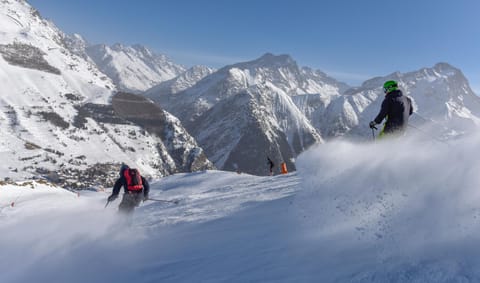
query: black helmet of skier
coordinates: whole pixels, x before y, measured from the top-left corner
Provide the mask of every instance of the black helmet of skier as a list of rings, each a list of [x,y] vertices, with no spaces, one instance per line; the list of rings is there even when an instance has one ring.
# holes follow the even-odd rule
[[[123,176],[123,172],[130,167],[124,163],[123,162],[120,168],[120,171],[119,172],[120,176]]]

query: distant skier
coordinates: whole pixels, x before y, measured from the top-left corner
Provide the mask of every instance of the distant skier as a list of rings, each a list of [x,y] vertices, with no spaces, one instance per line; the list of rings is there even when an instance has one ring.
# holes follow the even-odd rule
[[[149,184],[147,180],[142,176],[140,174],[138,170],[131,168],[127,165],[123,164],[120,170],[120,176],[115,183],[112,193],[108,198],[108,202],[115,200],[118,196],[119,193],[122,186],[124,187],[124,194],[121,202],[119,206],[119,211],[128,214],[133,212],[135,207],[139,205],[142,201],[146,201],[148,199],[149,191]]]
[[[273,171],[274,165],[273,161],[267,156],[268,163],[269,167],[270,176],[271,176],[273,175]]]
[[[386,117],[386,121],[382,130],[379,135],[379,138],[387,134],[389,135],[393,134],[397,135],[401,135],[404,133],[407,126],[409,117],[413,112],[412,102],[410,98],[403,95],[402,91],[398,87],[398,82],[391,80],[384,83],[383,89],[385,94],[385,97],[382,103],[381,110],[375,119],[369,123],[370,128],[375,128],[375,125],[380,124]]]

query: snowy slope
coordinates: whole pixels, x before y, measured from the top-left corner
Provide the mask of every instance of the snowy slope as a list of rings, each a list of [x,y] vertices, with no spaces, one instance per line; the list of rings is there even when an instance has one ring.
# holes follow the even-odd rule
[[[103,102],[107,101],[114,88],[112,82],[100,74],[96,68],[73,55],[63,46],[62,33],[52,24],[41,18],[34,9],[22,1],[2,1],[1,6],[0,20],[2,24],[0,41],[2,82],[10,87],[3,89],[3,95],[8,91],[9,93],[30,90],[22,96],[13,96],[9,98],[17,102],[30,101],[35,104],[35,96],[39,98],[48,99],[49,97],[43,94],[48,90],[52,90],[56,92],[80,94],[82,98],[94,102]]]
[[[165,81],[149,89],[142,94],[160,104],[163,99],[159,98],[164,96],[168,100],[172,99],[173,95],[187,89],[191,87],[205,77],[215,72],[216,70],[208,67],[198,65],[200,66],[194,66],[190,68],[181,74],[171,80]]]
[[[107,75],[117,86],[119,90],[136,93],[142,92],[164,81],[172,79],[182,73],[186,69],[182,66],[174,63],[164,55],[156,54],[147,48],[141,45],[125,46],[121,44],[116,44],[112,46],[102,45],[91,45],[86,47],[85,52],[98,67],[101,71]]]
[[[157,264],[163,262],[179,261],[173,258],[168,259],[177,248],[183,250],[181,242],[192,236],[191,243],[201,240],[204,244],[195,243],[196,249],[211,248],[212,241],[207,238],[197,238],[187,230],[182,236],[176,232],[176,228],[201,226],[205,224],[208,232],[210,224],[233,215],[250,207],[255,207],[259,204],[291,195],[298,187],[298,180],[295,176],[259,177],[242,174],[209,171],[201,173],[183,174],[174,175],[152,183],[151,197],[166,200],[180,200],[179,205],[150,201],[141,205],[133,219],[131,229],[126,228],[116,213],[117,201],[104,208],[106,198],[109,192],[91,192],[85,191],[77,195],[58,188],[35,184],[31,187],[4,185],[0,186],[1,206],[0,216],[3,220],[0,225],[2,236],[0,243],[3,252],[0,256],[0,263],[19,264],[18,268],[12,269],[5,264],[0,267],[0,281],[5,282],[23,282],[34,279],[44,282],[108,282],[112,281],[131,282],[134,277],[136,282],[156,281],[172,272],[177,273],[177,267],[165,269]],[[177,274],[192,282],[194,274],[186,271]],[[131,261],[120,254],[127,253],[136,259]],[[157,258],[158,253],[168,257],[163,259]],[[177,238],[177,244],[172,240],[171,235]],[[12,200],[16,201],[13,207],[9,206]],[[221,236],[220,230],[213,234]],[[27,252],[21,247],[30,247]],[[48,221],[49,225],[43,225],[44,221]],[[75,217],[75,224],[70,220]]]
[[[67,145],[69,133],[61,132],[59,127],[45,121],[50,117],[54,117],[57,125],[64,126],[69,122],[73,120],[76,112],[73,101],[79,101],[102,103],[107,102],[114,89],[112,82],[108,79],[101,76],[94,66],[71,54],[62,44],[60,31],[52,24],[42,19],[35,10],[22,1],[2,1],[0,17],[2,35],[0,39],[0,68],[2,88],[0,92],[0,113],[2,138],[1,147],[2,160],[10,160],[4,166],[16,171],[28,166],[22,161],[38,162],[55,155],[38,149],[39,147],[59,151],[63,151],[58,143],[59,139]],[[2,171],[2,176],[11,176],[17,173],[7,169]],[[76,154],[75,150],[71,150],[70,154]],[[31,144],[36,146],[26,146]]]
[[[341,142],[328,143],[302,156],[299,161],[299,171],[303,177],[302,192],[297,195],[296,200],[301,215],[305,215],[300,232],[317,248],[306,252],[305,256],[310,257],[321,250],[325,259],[334,256],[338,267],[327,273],[325,282],[476,282],[480,280],[477,242],[479,238],[479,203],[478,159],[471,154],[476,151],[480,137],[476,135],[444,143],[435,140],[423,141],[422,133],[415,133],[411,138],[359,145]],[[330,262],[321,260],[316,262],[321,266]]]
[[[95,62],[90,58],[86,52],[87,47],[91,45],[88,42],[85,38],[79,34],[71,34],[73,35],[64,34],[63,37],[63,43],[64,41],[66,47],[74,54],[79,56],[86,60],[95,65]]]
[[[145,176],[160,176],[184,170],[183,165],[175,161],[179,148],[169,148],[160,137],[143,129],[138,125],[124,120],[115,113],[109,103],[116,90],[112,81],[87,60],[72,53],[66,46],[64,41],[65,35],[53,24],[43,19],[36,10],[23,1],[7,1],[0,1],[0,81],[2,85],[0,92],[0,132],[2,136],[0,143],[0,156],[4,161],[0,167],[2,178],[22,179],[42,175],[73,187],[86,187],[94,185],[109,185],[116,176],[120,163],[124,162],[141,169]],[[181,129],[186,140],[191,139],[177,121],[170,119],[165,121],[164,127],[173,130],[172,134]],[[96,179],[87,181],[88,176],[93,174]],[[203,169],[210,168],[206,159]],[[190,143],[185,149],[193,152]]]
[[[356,144],[344,142],[327,142],[305,152],[297,159],[298,171],[294,174],[265,177],[216,171],[174,175],[152,182],[152,198],[164,200],[180,200],[179,204],[152,201],[143,203],[136,211],[128,226],[115,212],[118,201],[103,209],[109,192],[82,192],[79,196],[44,184],[22,186],[1,184],[0,189],[0,233],[2,237],[0,244],[0,281],[5,282],[168,282],[428,282],[480,282],[480,264],[477,244],[480,239],[479,181],[477,177],[480,164],[474,154],[480,139],[477,135],[449,141],[449,145],[437,141],[425,142],[416,138],[372,144]],[[398,155],[390,155],[392,146],[397,149]],[[8,206],[15,199],[15,206]]]

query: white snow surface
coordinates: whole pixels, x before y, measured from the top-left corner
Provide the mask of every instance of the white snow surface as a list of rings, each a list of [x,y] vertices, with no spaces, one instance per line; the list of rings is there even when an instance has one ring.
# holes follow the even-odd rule
[[[152,182],[151,198],[180,201],[179,205],[150,201],[143,203],[129,220],[122,219],[116,212],[117,201],[104,208],[108,192],[82,192],[78,195],[46,184],[0,185],[0,251],[0,282],[297,282],[480,282],[480,259],[477,244],[480,237],[480,181],[478,177],[480,163],[475,155],[480,139],[479,134],[444,142],[412,136],[408,138],[371,143],[356,144],[343,141],[331,141],[310,149],[297,159],[297,173],[267,177],[262,177],[218,171],[174,175]]]
[[[197,65],[190,68],[171,80],[165,81],[147,90],[143,95],[147,96],[153,100],[158,100],[158,96],[167,95],[172,95],[189,88],[205,77],[215,72],[216,70],[205,66]]]
[[[6,93],[21,93],[34,96],[29,98],[22,96],[9,96],[9,99],[30,99],[32,105],[35,105],[35,99],[40,99],[43,93],[69,93],[78,94],[88,101],[98,103],[106,103],[115,88],[112,82],[101,74],[95,66],[86,62],[66,49],[63,43],[63,34],[54,24],[43,19],[37,15],[35,10],[24,1],[17,1],[5,0],[0,2],[1,11],[0,16],[0,45],[13,43],[31,45],[43,52],[45,60],[52,66],[62,71],[57,75],[31,69],[10,65],[0,56],[0,68],[2,88],[2,99]]]
[[[119,90],[136,93],[140,93],[160,83],[174,78],[185,71],[184,67],[174,63],[163,54],[157,54],[142,45],[125,46],[121,44],[117,44],[110,46],[102,44],[89,46],[85,49],[85,53],[95,62],[99,69],[109,77],[118,86]]]

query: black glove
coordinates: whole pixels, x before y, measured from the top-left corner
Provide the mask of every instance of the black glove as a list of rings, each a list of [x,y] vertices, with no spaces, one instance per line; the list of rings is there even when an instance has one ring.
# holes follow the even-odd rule
[[[374,127],[378,124],[374,121],[372,121],[369,123],[369,127],[372,129],[376,129],[376,127]]]
[[[110,195],[107,200],[109,202],[114,201],[117,197],[117,195]]]

